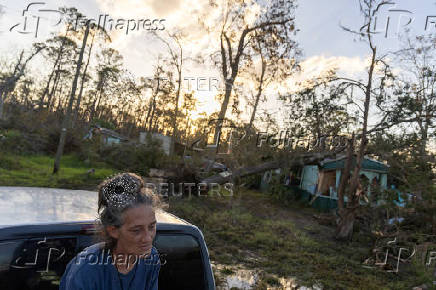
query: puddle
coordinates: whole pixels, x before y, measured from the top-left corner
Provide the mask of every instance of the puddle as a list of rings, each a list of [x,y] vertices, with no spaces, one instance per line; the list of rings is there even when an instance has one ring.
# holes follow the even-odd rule
[[[235,287],[241,289],[252,289],[258,280],[258,275],[255,271],[249,270],[236,270],[234,274],[230,274],[225,278],[225,282],[227,289],[232,289],[230,288]]]
[[[217,281],[216,280],[217,290],[243,289],[246,290],[255,289],[257,283],[263,275],[263,271],[259,270],[250,270],[243,267],[243,265],[233,265],[231,266],[212,263],[213,268]],[[276,278],[280,285],[272,286],[268,286],[266,290],[292,290],[296,289],[307,290],[321,290],[323,285],[315,285],[311,287],[299,286],[295,277],[279,277],[275,275],[269,275],[267,276]]]
[[[214,271],[216,279],[220,279],[216,282],[217,286],[217,290],[228,290],[233,287],[239,289],[252,289],[255,285],[259,278],[259,274],[257,270],[252,270],[244,269],[242,265],[234,265],[230,266],[217,264],[212,262],[213,271]]]

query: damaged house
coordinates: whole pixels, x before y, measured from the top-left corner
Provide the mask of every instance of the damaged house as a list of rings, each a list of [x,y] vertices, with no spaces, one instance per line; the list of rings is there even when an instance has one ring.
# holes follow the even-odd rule
[[[326,159],[319,163],[321,165],[305,165],[301,171],[299,187],[311,195],[306,197],[313,200],[314,207],[324,210],[336,208],[338,199],[337,192],[339,185],[342,171],[345,165],[346,157],[345,155],[335,159]],[[360,172],[360,176],[362,183],[367,185],[367,195],[370,196],[374,188],[387,189],[387,181],[388,165],[384,163],[365,156],[362,165]],[[354,156],[352,169],[354,168],[356,160]],[[345,195],[345,202],[347,202],[347,198]]]

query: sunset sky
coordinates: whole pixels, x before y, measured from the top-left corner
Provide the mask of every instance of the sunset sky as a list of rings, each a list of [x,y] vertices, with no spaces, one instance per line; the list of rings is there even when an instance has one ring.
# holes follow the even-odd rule
[[[28,48],[33,41],[42,41],[49,36],[49,32],[55,32],[60,26],[55,26],[58,16],[55,12],[37,11],[42,9],[55,10],[60,6],[74,6],[89,18],[99,19],[99,15],[107,14],[114,19],[164,19],[165,30],[169,32],[182,28],[187,34],[187,38],[183,43],[184,51],[189,55],[212,52],[217,50],[218,39],[213,32],[209,34],[198,23],[199,18],[212,27],[217,26],[214,21],[221,13],[220,8],[210,8],[208,0],[193,1],[183,0],[91,0],[84,1],[72,0],[55,1],[51,0],[39,2],[45,4],[33,5],[27,15],[27,35],[23,30],[23,10],[33,1],[15,0],[0,0],[4,13],[0,21],[0,53],[10,60],[21,48]],[[302,72],[294,77],[289,83],[316,76],[329,68],[337,67],[344,76],[363,76],[369,51],[363,42],[356,41],[354,36],[342,29],[340,25],[356,29],[361,25],[358,1],[344,0],[321,1],[317,0],[303,0],[298,2],[296,14],[297,41],[303,52],[302,63]],[[434,1],[408,1],[402,0],[384,8],[377,22],[377,30],[381,32],[376,38],[377,45],[381,48],[382,53],[397,50],[400,43],[397,32],[404,33],[406,29],[410,29],[412,34],[435,33],[436,7]],[[165,47],[150,38],[149,32],[142,30],[129,32],[113,29],[110,33],[113,40],[110,46],[120,51],[124,58],[125,66],[137,76],[151,77],[153,67],[159,54],[165,52]],[[208,80],[213,79],[220,79],[219,71],[214,67],[189,64],[185,67],[184,77],[204,77]],[[216,92],[213,88],[211,92],[197,92],[199,103],[197,115],[202,112],[211,113],[219,108],[219,103],[212,98]],[[275,92],[267,91],[266,93],[271,96],[263,108],[278,113],[280,106],[274,99]],[[40,16],[38,38],[35,38],[36,16]],[[246,110],[245,118],[251,112]],[[38,68],[44,73],[45,68]],[[389,26],[385,25],[389,18]]]

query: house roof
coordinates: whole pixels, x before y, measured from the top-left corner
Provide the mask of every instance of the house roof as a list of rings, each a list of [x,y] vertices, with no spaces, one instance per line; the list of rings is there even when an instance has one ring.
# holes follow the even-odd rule
[[[129,139],[126,137],[112,130],[106,128],[98,127],[97,127],[100,131],[100,133],[116,138],[124,141],[128,141]]]
[[[362,170],[381,172],[387,173],[388,169],[388,165],[385,164],[379,161],[366,157],[364,157],[364,159],[362,163]],[[344,168],[345,164],[346,156],[343,156],[339,158],[334,160],[326,160],[321,163],[321,169],[324,170],[331,170],[340,169]],[[352,167],[354,167],[356,163],[356,158],[357,157],[353,156]]]

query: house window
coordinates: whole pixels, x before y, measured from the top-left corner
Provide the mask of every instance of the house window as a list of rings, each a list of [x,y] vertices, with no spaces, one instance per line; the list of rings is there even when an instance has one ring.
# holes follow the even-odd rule
[[[332,170],[334,171],[328,171],[322,172],[320,178],[320,182],[318,192],[319,192],[324,196],[331,196],[330,191],[336,191],[336,171]]]

